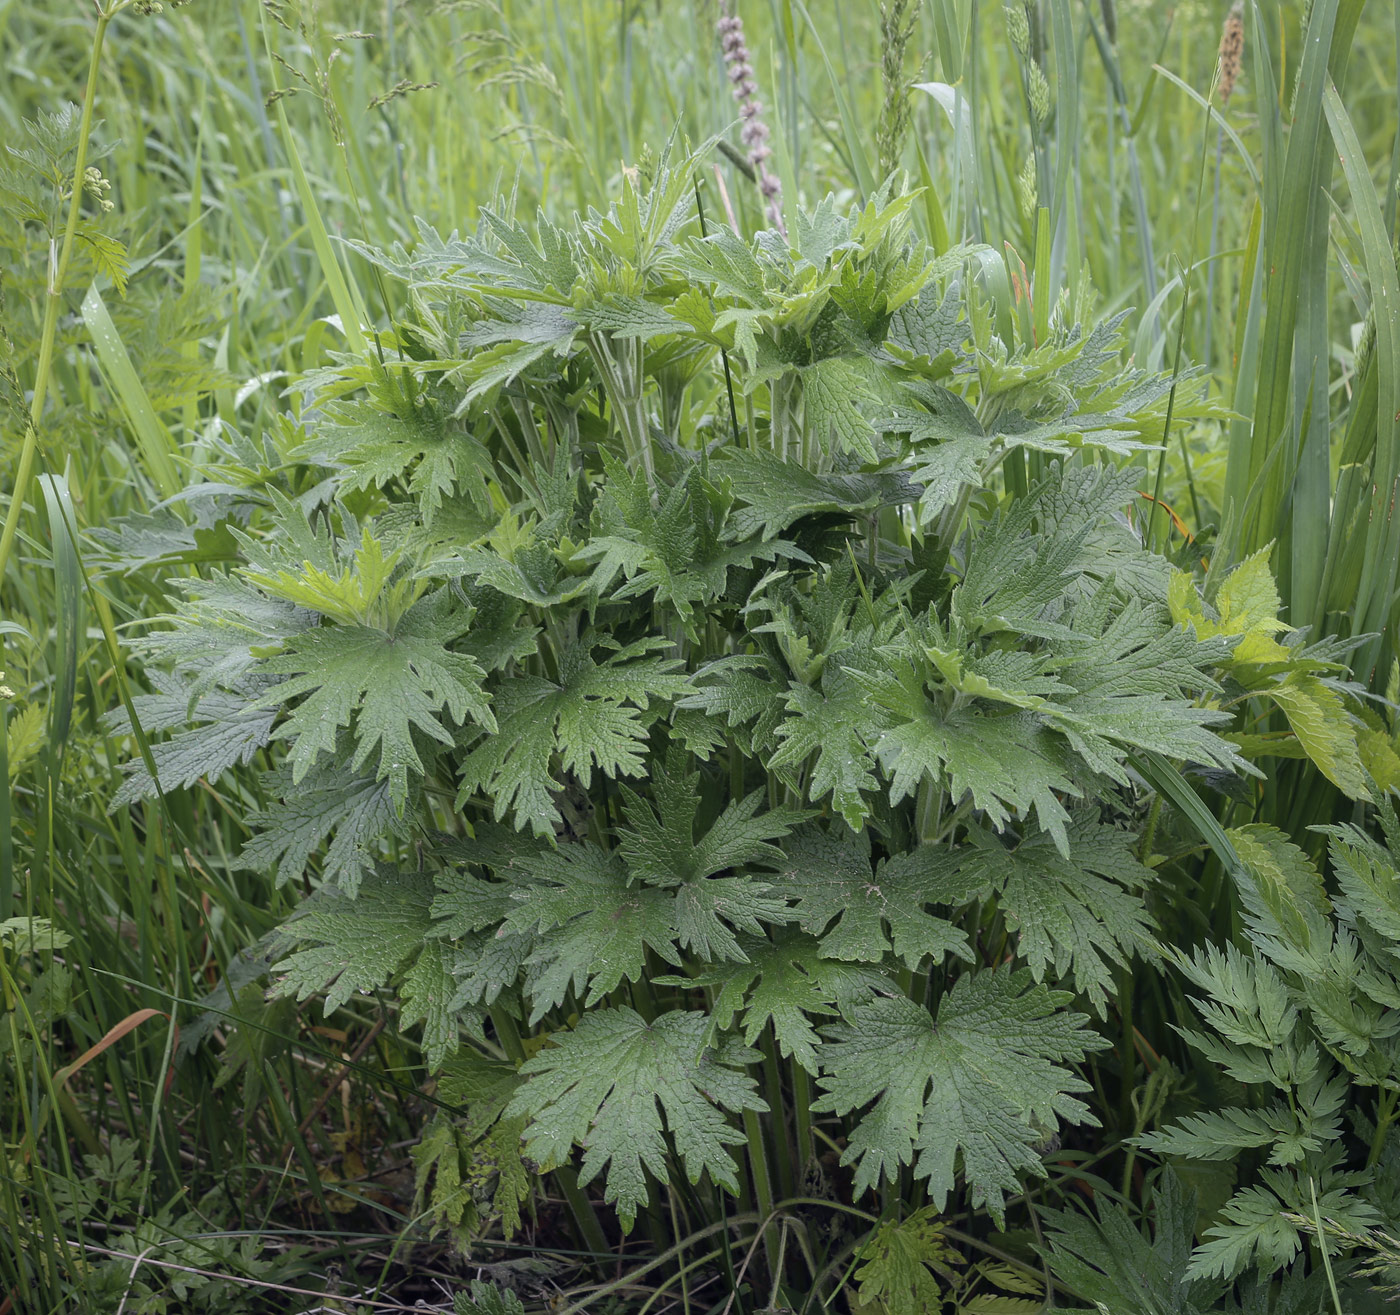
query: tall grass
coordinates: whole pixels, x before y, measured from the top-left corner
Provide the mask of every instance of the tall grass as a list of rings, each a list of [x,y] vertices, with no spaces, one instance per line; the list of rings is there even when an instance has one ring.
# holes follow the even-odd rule
[[[393,295],[339,239],[412,242],[415,216],[463,227],[502,189],[556,214],[587,208],[677,133],[697,142],[734,127],[709,0],[514,4],[226,3],[95,20],[88,6],[0,0],[0,126],[7,144],[24,140],[23,121],[71,102],[92,111],[77,136],[111,182],[111,229],[131,250],[124,290],[70,244],[78,218],[95,218],[92,198],[73,188],[55,250],[6,211],[0,478],[6,512],[0,547],[0,668],[17,697],[0,703],[7,791],[0,809],[0,917],[23,920],[0,942],[1,1310],[288,1309],[289,1298],[251,1281],[321,1291],[332,1267],[377,1291],[413,1222],[405,1152],[425,1109],[411,1077],[416,1058],[371,998],[339,1016],[336,1033],[238,990],[241,964],[291,911],[299,894],[230,864],[261,794],[254,774],[114,810],[128,736],[150,713],[142,674],[120,646],[123,630],[166,606],[165,577],[215,565],[231,546],[173,496],[193,463],[241,434],[236,467],[252,500],[260,494],[258,464],[284,461],[296,436],[277,421],[287,384],[371,330]],[[1395,271],[1399,12],[1354,0],[1315,0],[1304,31],[1295,6],[1269,0],[1246,7],[1244,74],[1226,108],[1210,98],[1222,6],[1134,4],[1033,3],[1020,50],[998,5],[930,0],[917,8],[905,74],[919,89],[899,163],[927,189],[918,217],[934,244],[963,237],[989,245],[982,274],[1001,314],[1044,315],[1051,299],[1097,289],[1107,311],[1135,306],[1140,361],[1203,367],[1237,416],[1222,430],[1204,424],[1168,453],[1158,490],[1219,569],[1271,543],[1289,624],[1355,641],[1357,676],[1381,691],[1397,651],[1400,303]],[[864,195],[879,178],[876,130],[884,100],[878,8],[772,0],[743,8],[787,198]],[[1331,818],[1338,801],[1292,763],[1248,807],[1299,824]],[[134,515],[162,572],[116,570],[92,532]],[[758,225],[762,200],[737,168],[717,154],[726,197],[745,228]],[[230,982],[213,1039],[193,1037],[194,1001]],[[173,1297],[171,1264],[233,1276]],[[1179,1003],[1151,993],[1136,1005],[1170,1015]]]

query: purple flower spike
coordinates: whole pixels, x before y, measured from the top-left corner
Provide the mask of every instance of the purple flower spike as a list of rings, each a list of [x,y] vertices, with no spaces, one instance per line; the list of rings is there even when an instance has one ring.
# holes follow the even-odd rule
[[[764,105],[757,97],[758,88],[745,39],[742,21],[737,15],[726,12],[718,20],[717,28],[728,76],[743,124],[741,139],[748,150],[748,160],[765,203],[764,216],[786,238],[786,231],[782,216],[781,181],[766,167],[772,153],[767,143],[770,130],[762,118]]]

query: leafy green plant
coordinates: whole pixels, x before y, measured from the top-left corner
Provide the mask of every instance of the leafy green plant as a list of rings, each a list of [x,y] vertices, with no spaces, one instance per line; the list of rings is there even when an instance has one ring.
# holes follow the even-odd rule
[[[1158,952],[1132,827],[1145,802],[1135,764],[1146,754],[1227,771],[1243,766],[1213,697],[1233,641],[1209,632],[1190,580],[1199,634],[1172,619],[1183,586],[1127,517],[1137,473],[1113,462],[1161,438],[1173,381],[1119,367],[1121,320],[1084,326],[1062,300],[1029,344],[979,288],[980,249],[931,256],[910,230],[911,195],[886,192],[843,215],[830,200],[797,218],[792,239],[705,232],[694,209],[693,162],[664,160],[611,207],[566,229],[488,209],[475,233],[363,254],[406,283],[413,314],[308,381],[295,456],[324,479],[266,492],[230,569],[187,583],[188,602],[138,642],[193,720],[162,749],[183,780],[273,754],[244,862],[317,887],[285,930],[277,991],[337,1006],[389,984],[467,1121],[433,1123],[419,1178],[454,1229],[515,1228],[541,1174],[557,1170],[584,1239],[602,1241],[582,1186],[598,1178],[624,1232],[670,1182],[702,1220],[730,1192],[769,1216],[830,1146],[855,1195],[895,1191],[910,1171],[942,1209],[957,1199],[1000,1225],[1054,1144],[1092,1121],[1081,1064],[1108,1044],[1072,1006],[1077,992],[1104,1016],[1121,967]],[[1178,379],[1173,414],[1206,413],[1198,385]],[[129,792],[155,788],[138,765]]]
[[[932,1205],[913,1210],[904,1220],[884,1222],[874,1229],[859,1251],[859,1267],[853,1270],[857,1310],[887,1310],[893,1315],[913,1315],[933,1309],[954,1311],[959,1315],[981,1311],[1019,1315],[1043,1308],[1045,1297],[1043,1279],[1028,1267],[987,1257],[969,1264],[966,1256],[957,1248]]]
[[[1194,1264],[1192,1247],[1197,1227],[1197,1201],[1173,1172],[1167,1171],[1159,1177],[1152,1193],[1153,1223],[1150,1235],[1139,1230],[1129,1212],[1116,1203],[1100,1203],[1094,1217],[1078,1211],[1047,1212],[1048,1242],[1045,1254],[1056,1278],[1099,1311],[1110,1310],[1128,1315],[1202,1315],[1206,1312],[1230,1315],[1247,1311],[1280,1315],[1324,1311],[1328,1295],[1321,1270],[1305,1277],[1299,1269],[1291,1270],[1281,1283],[1256,1275],[1237,1297],[1221,1274],[1204,1272]]]
[[[47,1309],[280,1308],[275,1282],[332,1293],[331,1266],[372,1254],[382,1296],[435,1247],[410,1220],[433,1219],[461,1245],[536,1253],[478,1270],[531,1304],[762,1308],[1029,1310],[1091,1298],[1113,1309],[1314,1310],[1365,1277],[1305,1238],[1390,1256],[1388,1229],[1338,1221],[1377,1193],[1353,1180],[1339,1198],[1296,1176],[1257,1216],[1300,1250],[1286,1277],[1180,1279],[1233,1187],[1271,1184],[1265,1144],[1194,1167],[1202,1204],[1172,1209],[1152,1156],[1123,1139],[1204,1108],[1279,1121],[1271,1085],[1240,1086],[1172,1033],[1191,1017],[1157,943],[1249,948],[1235,894],[1243,824],[1275,822],[1297,843],[1400,778],[1392,709],[1377,701],[1391,643],[1391,190],[1379,187],[1395,124],[1387,56],[1390,13],[1348,1],[1244,14],[1245,63],[1229,107],[1202,123],[1218,18],[1197,7],[978,5],[740,6],[772,130],[771,176],[746,187],[742,159],[677,169],[645,142],[736,132],[707,0],[664,6],[380,6],[369,33],[340,31],[333,5],[204,5],[91,62],[93,27],[50,5],[0,13],[16,76],[4,89],[0,433],[34,510],[7,480],[5,806],[0,823],[0,1061],[6,1120],[0,1294]],[[533,1284],[570,1217],[586,1250],[621,1253],[613,1217],[634,1208],[633,1260],[597,1289]],[[1033,1246],[1071,1231],[1050,1206],[1094,1194],[1076,1271]],[[169,608],[172,590],[191,600],[138,667],[114,636]],[[1205,172],[1183,141],[1217,139],[1214,204],[1182,205]],[[789,240],[742,238],[779,182]],[[413,229],[414,211],[470,224],[495,216],[463,241]],[[69,1061],[129,1021],[148,1018],[68,1079]],[[1340,1172],[1365,1170],[1369,1135],[1345,1128]],[[1094,1277],[1110,1244],[1151,1280]],[[611,1086],[588,1063],[594,1041],[627,1059]],[[627,186],[636,194],[609,216],[566,217]],[[1165,544],[1168,524],[1186,540],[1172,570],[1139,546]],[[1167,360],[1176,326],[1179,379],[1122,371]],[[902,164],[924,185],[914,196],[874,180]],[[913,1068],[884,1060],[875,1035],[906,1039]],[[518,1308],[484,1284],[458,1305]],[[194,1022],[187,1002],[227,971]],[[1019,1100],[998,1105],[1013,1056]],[[1055,527],[1089,528],[1076,555]]]
[[[1396,1227],[1391,1166],[1396,1153],[1392,1130],[1396,1107],[1396,1003],[1400,996],[1394,972],[1400,878],[1395,856],[1400,830],[1391,802],[1380,806],[1385,845],[1350,823],[1326,827],[1336,895],[1328,899],[1320,873],[1303,852],[1272,827],[1252,826],[1229,833],[1245,870],[1242,891],[1248,952],[1229,946],[1175,956],[1186,978],[1201,992],[1197,1005],[1205,1029],[1183,1032],[1191,1048],[1240,1086],[1243,1102],[1183,1117],[1175,1126],[1145,1135],[1143,1145],[1166,1155],[1202,1160],[1257,1159],[1255,1177],[1230,1199],[1191,1261],[1186,1276],[1232,1278],[1253,1262],[1267,1273],[1291,1263],[1303,1242],[1298,1217],[1328,1220],[1343,1233]]]

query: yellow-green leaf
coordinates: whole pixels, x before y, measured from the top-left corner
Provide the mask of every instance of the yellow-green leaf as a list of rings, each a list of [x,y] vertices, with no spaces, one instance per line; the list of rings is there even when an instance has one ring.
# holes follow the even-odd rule
[[[1280,598],[1267,560],[1272,547],[1266,547],[1243,561],[1224,579],[1216,598],[1216,605],[1220,615],[1220,634],[1272,634],[1288,628],[1278,618]]]
[[[1368,781],[1358,748],[1356,727],[1339,694],[1313,675],[1293,673],[1284,681],[1263,691],[1283,710],[1294,732],[1314,763],[1332,783],[1352,799],[1369,798]]]
[[[1361,724],[1357,730],[1357,744],[1362,764],[1373,781],[1383,792],[1400,787],[1400,754],[1395,741],[1376,712],[1364,708],[1360,710]]]
[[[1272,637],[1289,627],[1277,618],[1281,604],[1276,585],[1268,564],[1271,545],[1252,555],[1236,567],[1224,581],[1216,597],[1217,619],[1208,618],[1192,577],[1186,572],[1176,571],[1168,586],[1168,602],[1172,617],[1177,624],[1193,626],[1198,637],[1203,640],[1219,636],[1241,636],[1232,654],[1232,662],[1258,664],[1287,661],[1291,653]]]

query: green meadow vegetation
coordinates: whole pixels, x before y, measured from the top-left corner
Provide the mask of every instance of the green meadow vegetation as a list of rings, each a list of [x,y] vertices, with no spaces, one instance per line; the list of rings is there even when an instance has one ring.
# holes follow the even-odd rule
[[[0,1142],[0,1314],[396,1311],[552,1315],[1032,1315],[1365,1315],[1400,1294],[1400,10],[1374,0],[861,0],[0,0]]]

